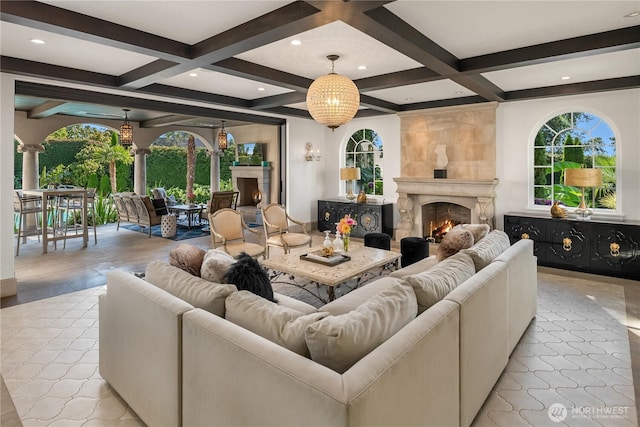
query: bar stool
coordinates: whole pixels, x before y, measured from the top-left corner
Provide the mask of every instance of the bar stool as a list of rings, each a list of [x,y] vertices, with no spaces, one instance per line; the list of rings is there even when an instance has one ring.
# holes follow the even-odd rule
[[[39,242],[40,240],[41,229],[39,226],[39,219],[38,215],[42,212],[42,198],[38,196],[27,196],[23,194],[21,190],[15,190],[14,195],[14,215],[18,215],[17,242],[16,256],[19,256],[20,241],[22,237],[23,243],[26,244],[28,235],[37,235]],[[33,215],[34,221],[34,229],[29,229],[25,228],[27,224],[27,215]]]
[[[74,234],[78,234],[78,229],[82,227],[82,221],[78,222],[78,213],[82,219],[83,199],[81,195],[62,195],[58,197],[56,205],[57,219],[57,223],[54,227],[54,237],[63,236],[64,238],[63,248],[66,248],[66,242],[68,233],[70,228],[73,229]]]

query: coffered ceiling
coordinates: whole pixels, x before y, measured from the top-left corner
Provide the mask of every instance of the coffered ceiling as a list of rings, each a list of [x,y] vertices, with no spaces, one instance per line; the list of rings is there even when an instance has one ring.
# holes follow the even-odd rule
[[[285,116],[310,117],[305,106],[306,90],[314,79],[330,71],[329,53],[340,55],[334,70],[353,79],[362,93],[358,118],[412,110],[489,101],[501,102],[640,87],[640,13],[640,1],[435,1],[407,0],[385,1],[228,1],[218,0],[186,1],[92,1],[1,1],[1,72],[53,80],[49,84],[30,78],[17,84],[16,108],[36,118],[59,114],[101,118],[121,118],[123,108],[131,108],[130,119],[150,127],[172,124],[201,127],[218,126],[222,119],[230,126],[252,123],[280,124]],[[32,39],[40,39],[46,44],[34,44]]]

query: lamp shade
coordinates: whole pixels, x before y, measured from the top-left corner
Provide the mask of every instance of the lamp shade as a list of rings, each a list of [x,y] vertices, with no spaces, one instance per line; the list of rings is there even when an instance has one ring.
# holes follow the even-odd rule
[[[361,179],[360,168],[350,167],[346,168],[341,168],[340,171],[340,179],[343,180],[349,181],[350,180],[357,180]]]
[[[598,187],[602,186],[602,169],[585,168],[573,169],[564,169],[565,177],[565,185],[580,187]]]
[[[308,110],[313,119],[322,124],[334,129],[346,123],[352,119],[358,111],[360,99],[360,95],[357,87],[353,81],[347,77],[334,73],[332,65],[332,73],[322,76],[315,80],[310,86],[307,93],[306,102]],[[329,55],[328,59],[335,61],[338,57],[335,55]]]

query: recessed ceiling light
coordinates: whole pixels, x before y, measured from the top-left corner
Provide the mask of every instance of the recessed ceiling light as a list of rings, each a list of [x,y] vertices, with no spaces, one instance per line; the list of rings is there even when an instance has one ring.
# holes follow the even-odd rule
[[[457,90],[459,91],[455,91],[454,94],[459,95],[463,94],[463,91]]]
[[[299,46],[303,43],[300,40],[296,39],[295,39],[290,42],[291,44],[291,45],[295,46]]]
[[[640,16],[640,11],[634,11],[636,12],[632,12],[626,15],[623,16],[627,18],[633,17],[637,17]]]
[[[198,75],[197,73],[194,72],[187,74],[191,77],[197,77]]]
[[[362,65],[358,66],[358,69],[361,70],[366,70],[367,68],[367,66],[365,65]]]
[[[35,38],[32,38],[30,41],[35,44],[46,44],[46,42],[44,40]]]
[[[405,98],[405,101],[411,101],[414,99],[412,98]]]
[[[572,77],[568,76],[563,76],[562,75],[561,80],[568,80]]]
[[[264,87],[260,87],[259,86],[258,91],[265,91],[265,88]]]

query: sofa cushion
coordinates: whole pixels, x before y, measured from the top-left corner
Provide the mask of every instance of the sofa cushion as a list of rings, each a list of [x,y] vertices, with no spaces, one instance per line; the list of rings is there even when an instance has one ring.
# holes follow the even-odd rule
[[[271,282],[264,267],[255,259],[243,251],[241,254],[236,257],[236,262],[230,266],[224,277],[224,282],[234,284],[238,290],[247,290],[272,302],[275,302]]]
[[[192,245],[184,244],[179,244],[177,247],[170,251],[169,256],[169,263],[173,266],[177,267],[195,276],[200,277],[200,273],[203,260],[206,253],[205,251]]]
[[[357,308],[362,304],[372,299],[372,298],[396,283],[402,283],[399,279],[386,276],[374,280],[334,300],[319,308],[319,311],[324,311],[335,316],[345,314]]]
[[[223,283],[224,276],[235,261],[233,257],[224,251],[217,249],[210,249],[205,253],[200,270],[200,276],[205,280],[218,283]]]
[[[229,296],[226,300],[226,320],[245,328],[302,356],[309,357],[309,351],[305,339],[305,330],[307,326],[327,316],[329,313],[319,312],[305,314],[285,306],[278,305],[248,291],[239,291]]]
[[[161,215],[160,216],[169,214],[164,199],[152,199],[151,201],[157,215]]]
[[[225,311],[225,299],[231,294],[237,291],[236,287],[233,285],[213,283],[192,275],[183,270],[170,265],[162,261],[153,261],[147,265],[145,277],[146,281],[187,302],[197,308],[201,308],[221,317],[224,317]]]
[[[404,267],[393,272],[388,276],[398,278],[402,278],[406,276],[411,275],[418,274],[428,270],[437,264],[436,255],[432,255],[412,264],[406,267]]]
[[[469,255],[474,262],[476,271],[479,271],[493,261],[493,259],[510,247],[510,243],[508,235],[504,232],[500,230],[493,230],[484,238],[479,242],[470,248],[462,250],[463,252]]]
[[[457,224],[453,229],[461,229],[469,231],[473,234],[474,239],[474,243],[478,242],[488,234],[492,230],[488,224]]]
[[[411,288],[401,281],[393,284],[354,310],[342,315],[334,316],[329,316],[310,325],[307,329],[305,335],[312,359],[317,362],[339,373],[343,373],[358,361],[382,343],[415,318],[417,311],[415,295]]]
[[[440,262],[463,249],[470,248],[474,243],[474,238],[472,233],[467,230],[453,228],[448,232],[446,234],[439,245],[436,256],[437,262]]]
[[[145,195],[146,196],[141,196],[141,200],[142,200],[148,213],[150,218],[154,217],[159,216],[151,199],[149,196]]]
[[[421,313],[442,299],[452,290],[475,274],[475,269],[473,261],[470,256],[462,252],[460,252],[452,256],[437,264],[426,272],[414,275],[406,276],[404,278],[412,287],[416,295],[418,306],[418,313]]]

